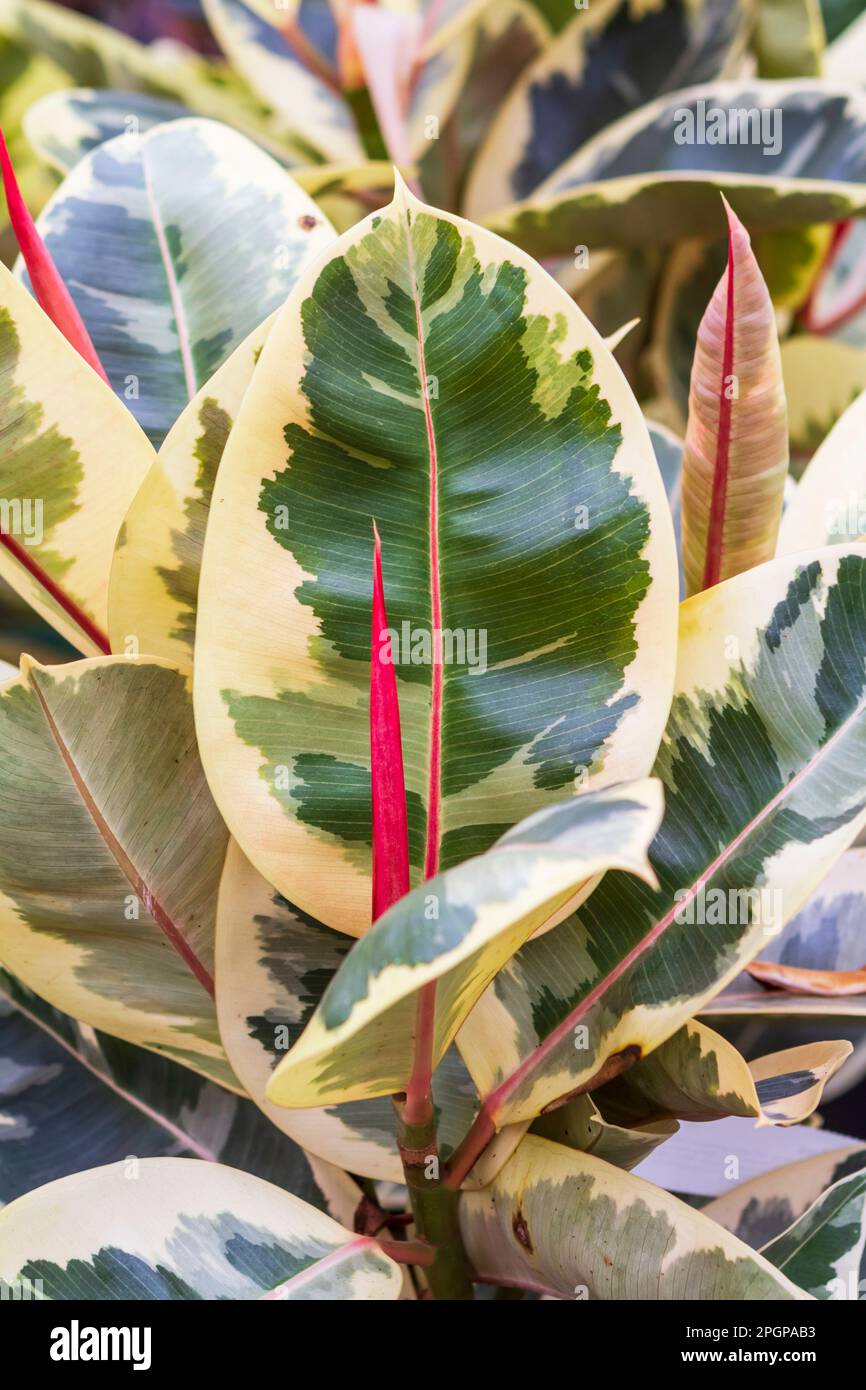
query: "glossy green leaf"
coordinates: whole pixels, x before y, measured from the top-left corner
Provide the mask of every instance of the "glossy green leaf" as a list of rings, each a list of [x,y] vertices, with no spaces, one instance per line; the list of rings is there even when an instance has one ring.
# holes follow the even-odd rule
[[[862,84],[864,75],[863,56],[866,49],[866,20],[860,0],[821,0],[828,38],[833,37],[825,53],[824,70],[827,76],[837,80]]]
[[[366,1236],[354,1236],[324,1213],[271,1184],[231,1168],[182,1158],[150,1158],[139,1161],[133,1175],[123,1163],[62,1178],[19,1199],[0,1211],[0,1277],[4,1283],[53,1301],[321,1300],[396,1299],[403,1283],[400,1269]]]
[[[827,41],[831,44],[843,36],[849,27],[853,25],[864,9],[863,0],[820,0],[822,16]]]

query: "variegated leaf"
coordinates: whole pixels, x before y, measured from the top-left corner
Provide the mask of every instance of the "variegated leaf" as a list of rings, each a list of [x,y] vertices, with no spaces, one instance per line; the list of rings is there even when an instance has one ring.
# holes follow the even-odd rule
[[[534,1120],[531,1126],[532,1133],[566,1147],[593,1154],[597,1158],[629,1171],[639,1164],[662,1143],[678,1132],[679,1124],[674,1118],[665,1118],[627,1125],[617,1124],[605,1117],[589,1094],[579,1096],[557,1109]],[[506,1127],[505,1134],[514,1127]]]
[[[191,115],[188,108],[180,103],[140,93],[88,88],[72,88],[46,95],[30,107],[24,117],[24,132],[41,157],[63,174],[68,173],[81,158],[93,149],[118,135],[141,136],[155,126]]]
[[[462,201],[467,171],[506,96],[519,75],[545,47],[548,36],[543,20],[525,0],[489,0],[477,10],[473,22],[452,41],[459,52],[447,52],[442,60],[457,68],[458,91],[449,111],[444,111],[437,87],[430,91],[430,63],[424,66],[412,106],[419,179],[427,200],[440,207],[459,208]],[[435,115],[437,138],[429,139],[428,115]]]
[[[59,1009],[100,1030],[148,1047],[239,1090],[219,1043],[213,999],[213,961],[216,900],[227,835],[207,788],[196,749],[189,690],[182,675],[167,663],[145,658],[98,658],[55,667],[40,667],[24,658],[21,678],[0,688],[0,756],[4,793],[0,807],[0,960],[31,989]]]
[[[866,1166],[866,1146],[852,1145],[806,1158],[792,1164],[772,1169],[733,1188],[703,1207],[705,1214],[752,1247],[760,1248],[775,1240],[805,1214],[825,1193],[848,1175],[860,1173]]]
[[[109,589],[109,633],[114,651],[145,653],[166,658],[186,673],[191,673],[201,558],[214,483],[228,436],[273,321],[273,315],[250,334],[188,404],[170,430],[127,513],[118,536]]]
[[[863,931],[866,920],[866,849],[854,848],[842,855],[803,908],[770,943],[755,962],[803,973],[816,972],[842,975],[861,970],[866,960],[866,938]],[[705,1007],[705,1014],[721,1017],[815,1019],[866,1019],[866,991],[856,995],[822,995],[766,987],[744,971],[728,987]]]
[[[676,1300],[681,1299],[796,1300],[808,1297],[765,1259],[694,1208],[641,1179],[593,1156],[529,1135],[490,1186],[480,1193],[463,1193],[460,1205],[461,1228],[468,1258],[481,1282],[512,1285],[562,1299]]]
[[[153,442],[159,445],[181,412],[235,348],[283,301],[305,260],[333,237],[328,221],[284,169],[242,135],[210,121],[192,118],[156,127],[139,138],[122,135],[97,148],[75,166],[37,222],[49,250],[69,288],[109,378]]]
[[[680,596],[684,598],[685,584],[682,568],[681,550],[682,546],[682,492],[681,481],[684,441],[668,428],[647,418],[648,430],[665,488],[673,523],[679,564],[680,580]]]
[[[32,50],[26,43],[3,32],[0,26],[0,57],[4,75],[0,104],[0,124],[26,205],[35,213],[42,207],[57,185],[56,172],[47,166],[32,147],[22,128],[23,120],[30,106],[44,96],[64,88],[68,82],[66,74],[49,58]],[[10,264],[17,253],[17,242],[8,217],[8,211],[5,207],[0,217],[0,253],[5,264]]]
[[[333,81],[311,69],[276,26],[263,18],[254,6],[239,0],[203,0],[204,11],[212,31],[225,54],[243,75],[260,98],[279,115],[283,128],[310,150],[313,157],[339,163],[351,163],[363,159],[363,150],[350,109]],[[284,11],[278,19],[286,20]]]
[[[814,285],[803,317],[805,326],[820,339],[827,338],[859,348],[866,347],[866,223],[853,219],[834,226],[831,245]]]
[[[761,76],[776,79],[792,77],[819,77],[822,72],[822,58],[825,40],[819,0],[758,0],[752,46],[758,60],[758,69]]]
[[[196,645],[196,718],[208,779],[233,833],[255,866],[291,901],[330,926],[360,936],[370,922],[370,807],[368,711],[372,519],[381,532],[385,593],[400,694],[413,881],[484,851],[519,818],[573,792],[644,774],[669,705],[675,617],[675,557],[668,508],[640,411],[602,341],[561,289],[530,260],[477,227],[419,205],[401,184],[393,204],[339,239],[329,258],[308,270],[276,320],[240,410],[220,467],[203,558]]]
[[[824,70],[826,74],[836,80],[862,83],[864,70],[863,58],[866,51],[866,17],[861,13],[862,7],[859,0],[821,0],[827,38],[832,40],[826,48]]]
[[[718,193],[723,192],[752,234],[842,219],[866,209],[866,141],[866,94],[846,86],[802,79],[786,82],[732,81],[700,85],[655,100],[596,135],[525,200],[486,214],[486,224],[538,257],[574,254],[574,246],[603,247],[658,245],[691,236],[715,237],[718,230]]]
[[[622,874],[610,873],[577,915],[548,936],[527,944],[499,975],[460,1030],[460,1047],[483,1096],[488,1129],[538,1113],[566,1094],[598,1085],[661,1044],[706,1003],[793,917],[866,820],[866,546],[834,548],[771,562],[694,597],[682,604],[676,694],[655,770],[665,784],[666,814],[649,856],[662,888],[657,892]]]
[[[859,1279],[866,1240],[866,1172],[861,1171],[841,1178],[821,1195],[809,1209],[787,1230],[761,1249],[761,1255],[812,1296],[821,1299],[848,1299],[861,1297],[866,1284]]]
[[[622,1125],[643,1124],[665,1117],[701,1122],[731,1115],[756,1117],[758,1124],[790,1125],[802,1122],[812,1114],[820,1102],[825,1085],[852,1053],[852,1044],[845,1040],[809,1044],[762,1056],[749,1064],[730,1042],[693,1019],[648,1056],[595,1093],[604,1118]]]
[[[0,1210],[0,1277],[5,1284],[56,1301],[312,1300],[397,1299],[402,1285],[401,1270],[370,1238],[352,1234],[320,1211],[270,1183],[228,1167],[182,1158],[143,1158],[132,1181],[124,1163],[89,1170],[48,1184]]]
[[[585,882],[614,866],[652,882],[644,856],[663,812],[658,782],[625,783],[598,793],[589,793],[540,811],[510,831],[486,853],[427,880],[386,912],[344,960],[300,1040],[277,1068],[267,1088],[270,1100],[294,1107],[404,1092],[412,1072],[420,988],[436,984],[432,1061],[438,1064],[470,1009],[495,974],[532,933],[561,914]]]
[[[795,495],[786,512],[779,536],[778,553],[786,554],[812,546],[849,542],[866,536],[866,470],[862,456],[862,442],[866,428],[866,390],[864,390],[839,418],[817,450],[801,478]]]
[[[802,475],[811,457],[850,406],[866,388],[866,353],[858,347],[809,334],[797,334],[782,344],[782,368],[788,406],[792,472],[798,477]]]
[[[501,110],[473,165],[466,194],[466,214],[476,220],[528,196],[590,138],[646,102],[691,83],[708,82],[726,74],[742,53],[748,31],[746,7],[726,0],[661,0],[649,5],[629,0],[594,0],[591,5],[579,7],[570,22],[519,79]]]
[[[78,649],[88,654],[108,651],[108,580],[115,537],[126,510],[153,461],[153,450],[136,422],[5,267],[0,266],[0,432],[3,440],[0,479],[0,574],[31,606]]]
[[[403,1173],[396,1145],[393,1107],[388,1099],[374,1099],[299,1111],[276,1106],[264,1097],[273,1070],[302,1034],[328,986],[354,942],[290,906],[253,868],[234,842],[230,843],[221,885],[218,910],[216,962],[217,1000],[221,1037],[235,1071],[271,1123],[303,1145],[306,1150],[363,1176],[402,1183]],[[477,1093],[455,1049],[449,1051],[435,1075],[433,1089],[441,1156],[447,1159],[467,1130],[479,1105]]]
[[[341,1219],[360,1201],[360,1189],[346,1174],[320,1160],[311,1165],[300,1148],[267,1121],[249,1100],[243,1099],[166,1059],[79,1023],[53,1008],[0,968],[0,1206],[45,1183],[94,1166],[116,1162],[128,1157],[183,1156],[224,1163],[266,1179]]]
[[[39,0],[0,0],[0,33],[48,61],[67,78],[63,86],[103,87],[179,101],[204,116],[227,122],[256,138],[267,138],[270,124],[247,89],[224,68],[218,67],[181,45],[144,45],[110,25],[99,23],[64,6]]]
[[[683,558],[687,594],[695,593],[772,558],[775,550],[788,470],[788,441],[786,405],[774,308],[744,226],[725,202],[729,230],[727,267],[711,298],[699,326],[692,370],[681,482]]]

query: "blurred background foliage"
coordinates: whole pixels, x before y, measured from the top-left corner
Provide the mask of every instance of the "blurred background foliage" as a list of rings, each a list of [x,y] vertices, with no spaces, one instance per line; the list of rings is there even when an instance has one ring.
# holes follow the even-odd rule
[[[150,47],[146,65],[98,44],[45,42],[27,29],[27,7],[0,0],[0,119],[28,206],[36,215],[60,183],[63,174],[39,155],[24,133],[24,114],[39,99],[71,88],[110,87],[173,99],[257,134],[272,152],[285,137],[285,112],[272,109],[267,81],[257,87],[227,62],[199,0],[61,0],[64,6]],[[837,417],[866,384],[866,221],[820,224],[754,235],[753,243],[778,313],[789,408],[792,473],[796,478]],[[593,249],[589,272],[558,261],[545,263],[605,335],[636,315],[641,321],[617,349],[618,359],[647,414],[682,435],[697,325],[726,261],[725,239],[692,238],[659,247]],[[745,9],[753,3],[754,27],[735,75],[808,80],[825,75],[866,86],[866,0],[741,0]],[[15,664],[23,650],[47,662],[73,659],[73,650],[0,581],[0,659]],[[828,1126],[866,1139],[866,1030],[852,1019],[842,1030],[858,1050],[821,1110]],[[826,1028],[799,1020],[743,1022],[716,1018],[711,1022],[750,1057],[825,1036]],[[466,128],[450,132],[480,140],[478,93],[495,90],[497,59],[464,87]],[[538,12],[555,35],[575,17],[575,0],[507,0]],[[430,201],[438,201],[438,188],[458,188],[444,168],[422,170]],[[349,223],[369,208],[344,200],[326,209],[333,219]],[[305,0],[312,33],[325,33],[326,0]],[[17,251],[4,214],[0,214],[0,257],[11,266]]]

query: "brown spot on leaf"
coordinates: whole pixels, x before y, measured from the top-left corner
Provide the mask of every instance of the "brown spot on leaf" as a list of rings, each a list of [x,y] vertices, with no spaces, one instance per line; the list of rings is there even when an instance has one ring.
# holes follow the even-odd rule
[[[528,1226],[524,1217],[521,1209],[518,1208],[512,1220],[512,1228],[516,1239],[520,1245],[524,1247],[527,1251],[532,1252],[533,1248]]]
[[[624,1072],[641,1059],[642,1051],[640,1045],[632,1044],[611,1055],[588,1081],[552,1101],[541,1110],[542,1115],[552,1112],[577,1097],[590,1092]]]

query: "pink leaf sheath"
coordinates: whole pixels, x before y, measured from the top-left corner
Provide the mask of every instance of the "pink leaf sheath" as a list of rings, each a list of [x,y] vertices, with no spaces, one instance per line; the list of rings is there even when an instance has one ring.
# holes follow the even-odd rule
[[[353,9],[354,40],[363,75],[389,156],[396,165],[410,165],[412,159],[407,126],[407,113],[410,87],[420,36],[420,28],[417,17],[386,10],[374,5],[358,5]]]
[[[695,593],[771,559],[775,551],[788,464],[787,414],[774,309],[746,230],[724,199],[728,223],[728,265],[700,322],[691,376],[688,418],[682,470],[683,558],[688,595]]]
[[[799,994],[828,997],[841,997],[866,994],[866,967],[846,971],[822,970],[790,966],[769,961],[755,961],[746,967],[751,975],[762,983],[786,991]]]
[[[374,550],[370,694],[370,731],[372,818],[372,921],[376,920],[409,890],[408,829],[398,696],[383,591],[380,538],[374,522]]]
[[[71,296],[56,267],[22,197],[3,134],[0,131],[0,162],[10,220],[22,255],[26,264],[36,300],[54,324],[85,361],[110,385],[109,380]]]
[[[374,562],[371,648],[370,719],[372,813],[372,918],[374,922],[409,890],[408,828],[397,687],[389,636],[382,580],[380,539],[374,522]],[[405,1125],[425,1124],[432,1116],[431,1095],[436,1008],[436,985],[434,981],[419,990],[416,1007],[412,1067],[402,1110]],[[428,867],[427,876],[436,871]]]

